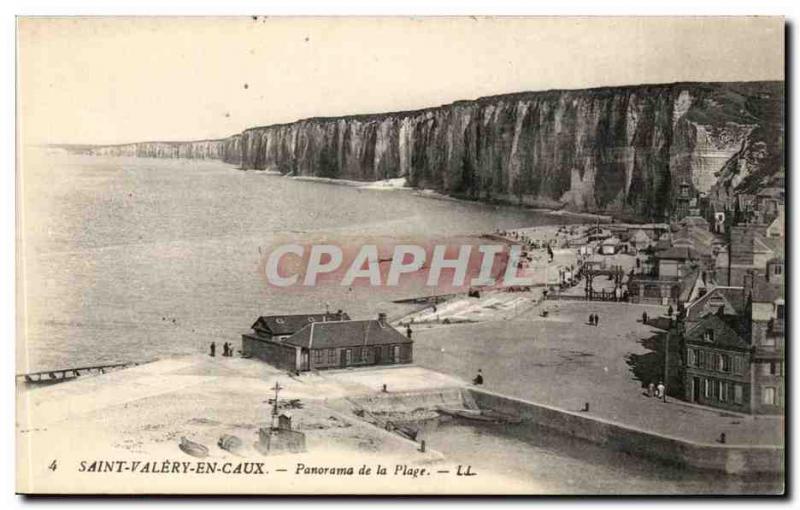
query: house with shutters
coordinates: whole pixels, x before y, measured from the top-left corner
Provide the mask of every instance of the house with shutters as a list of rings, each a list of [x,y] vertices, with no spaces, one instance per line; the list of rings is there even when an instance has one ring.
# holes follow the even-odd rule
[[[686,401],[751,414],[782,414],[785,406],[785,295],[782,258],[768,262],[765,275],[751,275],[743,287],[717,287],[688,305],[676,326],[682,334],[683,381]]]
[[[724,306],[715,313],[708,314],[687,329],[684,339],[686,353],[685,357],[684,384],[687,401],[695,403],[742,412],[750,412],[752,387],[751,380],[751,353],[750,344],[744,333],[741,317],[726,315]]]

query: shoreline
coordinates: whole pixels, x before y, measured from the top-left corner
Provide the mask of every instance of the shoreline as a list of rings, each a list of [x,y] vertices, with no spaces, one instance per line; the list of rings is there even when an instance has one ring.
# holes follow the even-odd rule
[[[440,200],[483,205],[490,207],[527,211],[555,216],[563,216],[589,219],[603,223],[612,223],[623,218],[618,218],[613,215],[588,212],[573,211],[566,209],[557,209],[516,204],[501,200],[493,201],[486,201],[447,195],[431,189],[410,187],[406,184],[399,185],[398,181],[407,179],[403,177],[373,181],[362,181],[327,177],[295,175],[284,174],[276,170],[262,169],[247,169],[239,167],[235,169],[244,172],[259,172],[269,175],[289,178],[294,180],[320,183],[350,187],[363,190],[396,191],[410,192],[416,196]]]
[[[351,413],[357,407],[390,416],[407,414],[414,421],[413,415],[423,409],[434,412],[441,401],[453,405],[473,403],[481,409],[501,412],[523,418],[522,426],[547,428],[565,437],[582,440],[612,451],[625,453],[650,461],[688,466],[698,470],[740,476],[783,473],[784,445],[715,444],[667,434],[608,419],[516,397],[467,384],[439,371],[412,365],[377,368],[321,371],[319,375],[306,375],[290,378],[268,365],[258,361],[233,358],[223,362],[241,370],[220,377],[230,379],[216,397],[235,401],[261,398],[257,392],[237,389],[236,380],[248,381],[256,372],[269,374],[270,379],[282,378],[287,396],[298,396],[308,404],[305,411],[295,413],[299,424],[312,418],[311,424],[330,414],[335,415],[332,427],[306,429],[316,447],[302,455],[323,454],[328,450],[319,446],[345,431],[353,437],[346,441],[378,441],[373,453],[379,457],[400,456],[416,463],[445,462],[449,461],[431,445],[427,455],[412,455],[417,443],[392,433]],[[58,423],[70,430],[88,425],[93,415],[106,409],[110,412],[106,425],[123,427],[116,434],[107,428],[102,429],[102,437],[111,437],[117,445],[135,437],[139,451],[163,451],[166,445],[156,432],[171,427],[159,422],[160,409],[182,394],[193,395],[195,386],[203,386],[219,378],[212,367],[216,362],[198,354],[153,361],[139,366],[41,388],[26,395],[29,407],[35,401],[52,408],[49,421],[18,424],[16,434],[20,436],[47,430]],[[160,373],[172,378],[190,368],[197,378],[201,372],[214,377],[171,390],[149,391],[140,395],[134,390],[125,390],[125,385],[137,380],[147,381]],[[206,415],[186,421],[175,434],[191,434],[186,430],[194,428],[194,435],[209,436],[202,429],[212,427],[218,416]],[[132,426],[125,419],[129,405],[142,415],[157,414]],[[93,393],[106,397],[102,401],[81,412]],[[115,386],[123,393],[120,401],[107,395]],[[184,404],[178,406],[182,417],[195,416]],[[378,383],[390,380],[388,394],[380,391]],[[52,402],[49,393],[60,394],[63,403]],[[414,379],[404,387],[399,386],[407,374]],[[317,396],[323,386],[332,392],[324,397]],[[164,370],[175,364],[181,371]],[[249,422],[244,416],[236,416],[236,421]],[[238,425],[240,434],[245,432],[244,425]],[[71,401],[78,403],[78,409],[73,408]]]

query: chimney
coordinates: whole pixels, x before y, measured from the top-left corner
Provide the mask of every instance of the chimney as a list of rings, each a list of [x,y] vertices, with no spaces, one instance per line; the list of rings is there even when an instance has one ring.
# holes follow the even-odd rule
[[[381,311],[378,315],[378,321],[381,327],[384,327],[386,324],[386,317],[387,317],[386,313],[382,312]]]

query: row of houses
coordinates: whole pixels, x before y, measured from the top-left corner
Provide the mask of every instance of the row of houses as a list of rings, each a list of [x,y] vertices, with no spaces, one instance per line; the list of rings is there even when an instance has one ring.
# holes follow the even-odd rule
[[[409,335],[404,336],[387,322],[386,315],[382,313],[372,320],[352,320],[345,312],[339,311],[335,313],[260,316],[251,326],[252,332],[242,335],[242,356],[260,359],[278,368],[294,372],[299,372],[324,369],[379,365],[407,364],[413,362],[413,342]]]
[[[783,414],[785,406],[785,226],[783,190],[767,189],[752,197],[735,196],[736,203],[717,211],[711,222],[699,216],[690,195],[684,194],[679,211],[683,216],[653,248],[653,269],[650,274],[632,277],[628,288],[634,301],[677,304],[679,312],[670,331],[670,345],[677,346],[679,354],[674,361],[670,375],[676,376],[685,401],[750,414]]]

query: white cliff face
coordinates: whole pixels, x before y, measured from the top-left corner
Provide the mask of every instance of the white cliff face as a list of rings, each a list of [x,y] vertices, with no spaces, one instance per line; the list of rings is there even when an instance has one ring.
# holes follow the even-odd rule
[[[227,139],[184,143],[152,142],[92,149],[98,154],[219,159],[250,169],[269,169],[292,175],[307,175],[368,181],[406,177],[409,185],[467,198],[593,211],[624,212],[657,217],[669,210],[677,184],[684,178],[701,191],[708,191],[718,180],[718,175],[729,175],[732,158],[747,158],[746,166],[755,168],[766,159],[753,152],[744,157],[743,147],[755,147],[754,128],[764,122],[761,117],[774,115],[774,104],[783,105],[782,83],[753,84],[701,84],[655,85],[581,90],[522,93],[461,102],[418,111],[333,118],[308,119],[289,124],[252,128]]]
[[[748,136],[754,127],[753,125],[740,125],[731,123],[720,129],[702,125],[694,125],[696,135],[694,147],[690,160],[691,181],[695,188],[702,192],[708,192],[717,181],[720,172],[726,163],[744,148]]]

